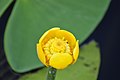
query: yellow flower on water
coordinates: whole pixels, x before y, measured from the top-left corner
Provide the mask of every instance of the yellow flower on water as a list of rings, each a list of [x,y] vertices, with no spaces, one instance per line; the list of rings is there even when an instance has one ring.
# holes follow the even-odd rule
[[[78,42],[80,41],[76,40],[76,39],[73,34],[65,30],[60,30],[60,28],[53,28],[44,33],[40,39],[38,44],[37,45],[37,50],[38,56],[42,63],[46,65],[46,66],[50,66],[55,68],[58,69],[63,69],[67,67],[69,65],[75,63],[78,57],[79,53],[79,44]]]

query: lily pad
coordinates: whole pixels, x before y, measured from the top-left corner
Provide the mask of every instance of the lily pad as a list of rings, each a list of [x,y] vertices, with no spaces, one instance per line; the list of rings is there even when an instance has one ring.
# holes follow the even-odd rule
[[[13,0],[0,0],[0,18],[4,12]]]
[[[96,47],[96,44],[93,40],[92,42],[87,45],[86,45],[81,48],[81,52],[79,58],[75,64],[71,65],[67,68],[62,70],[58,70],[56,75],[56,79],[54,80],[97,80],[98,72],[99,72],[100,58],[100,54],[99,49],[100,48]],[[30,73],[25,75],[18,79],[21,80],[46,80],[46,78],[47,68],[42,68],[44,69],[40,70],[35,73]]]
[[[17,72],[24,72],[29,71],[36,68],[43,66],[41,62],[38,59],[36,49],[36,44],[43,33],[49,29],[53,27],[60,27],[61,29],[65,29],[73,33],[80,41],[81,44],[91,33],[96,27],[103,17],[108,7],[110,0],[93,0],[89,1],[83,0],[17,0],[15,4],[14,8],[7,24],[7,25],[4,38],[4,43],[6,55],[8,61],[13,70]]]

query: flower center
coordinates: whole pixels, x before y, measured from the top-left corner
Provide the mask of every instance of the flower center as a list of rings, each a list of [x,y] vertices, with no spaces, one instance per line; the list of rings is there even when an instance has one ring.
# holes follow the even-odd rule
[[[48,60],[49,60],[52,55],[58,53],[67,53],[71,54],[69,45],[67,41],[68,40],[63,39],[65,38],[60,39],[55,37],[55,38],[50,39],[44,46],[44,48],[43,48]]]
[[[53,53],[63,53],[64,52],[66,48],[65,49],[66,45],[65,41],[64,41],[60,39],[55,39],[53,43],[51,44],[50,48],[50,52]]]

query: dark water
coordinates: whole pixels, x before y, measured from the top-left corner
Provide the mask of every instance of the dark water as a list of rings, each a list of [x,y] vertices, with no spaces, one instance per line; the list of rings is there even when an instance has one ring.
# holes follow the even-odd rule
[[[91,40],[92,39],[94,39],[99,43],[101,55],[101,64],[99,73],[98,78],[98,80],[120,80],[120,0],[112,0],[112,1],[108,10],[106,14],[101,22],[98,26],[95,31],[85,42],[85,43]]]

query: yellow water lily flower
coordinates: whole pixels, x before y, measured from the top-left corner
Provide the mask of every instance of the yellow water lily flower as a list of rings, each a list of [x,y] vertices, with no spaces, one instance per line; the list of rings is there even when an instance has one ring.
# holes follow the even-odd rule
[[[38,57],[42,63],[46,65],[46,66],[50,66],[55,68],[58,69],[63,69],[67,67],[69,65],[75,63],[78,57],[79,53],[79,44],[78,42],[80,41],[76,40],[76,39],[73,34],[65,30],[60,30],[60,28],[53,28],[44,33],[40,39],[38,44],[37,45],[37,49]]]

